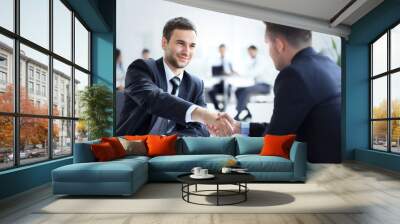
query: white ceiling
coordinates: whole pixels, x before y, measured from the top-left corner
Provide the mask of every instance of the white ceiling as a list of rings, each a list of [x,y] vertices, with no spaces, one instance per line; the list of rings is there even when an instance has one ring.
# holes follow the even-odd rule
[[[168,0],[170,1],[182,4],[215,11],[261,20],[287,25],[340,36],[347,37],[351,31],[350,26],[378,5],[384,0]],[[347,5],[351,6],[341,13],[338,13]]]
[[[279,11],[290,13],[298,15],[327,20],[329,20],[352,0],[300,0],[250,0],[246,1],[240,0],[226,0],[230,2],[242,3],[253,6],[268,9],[273,9]]]

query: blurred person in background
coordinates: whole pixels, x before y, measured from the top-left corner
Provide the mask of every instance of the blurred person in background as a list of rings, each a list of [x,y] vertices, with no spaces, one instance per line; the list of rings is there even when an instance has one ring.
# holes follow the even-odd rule
[[[238,73],[233,69],[233,68],[231,60],[226,56],[226,48],[225,44],[220,44],[218,49],[219,53],[219,57],[215,63],[213,64],[221,67],[222,72],[221,73],[223,74],[218,74],[221,79],[218,83],[214,85],[208,93],[210,99],[213,104],[215,109],[220,111],[224,111],[225,109],[226,103],[217,100],[217,94],[224,94],[228,99],[224,99],[222,100],[227,101],[230,97],[231,91],[231,85],[226,83],[225,77],[228,76],[233,75]],[[224,92],[227,91],[227,93]],[[212,66],[215,67],[217,66]]]
[[[254,79],[254,85],[246,87],[239,87],[235,92],[236,99],[237,103],[236,110],[237,108],[237,114],[235,117],[236,120],[244,120],[251,119],[252,115],[249,110],[247,106],[250,96],[256,94],[269,94],[271,90],[271,85],[269,82],[269,77],[267,76],[271,74],[265,74],[265,70],[261,60],[258,56],[257,58],[258,49],[253,45],[248,47],[248,52],[250,59],[246,68],[245,75],[246,78]]]
[[[125,73],[126,75],[124,68],[123,69],[122,57],[120,49],[117,48],[115,53],[116,69],[116,87],[118,91],[122,91],[124,89],[125,85]]]
[[[150,50],[146,48],[145,47],[142,51],[142,59],[146,60],[150,58]]]

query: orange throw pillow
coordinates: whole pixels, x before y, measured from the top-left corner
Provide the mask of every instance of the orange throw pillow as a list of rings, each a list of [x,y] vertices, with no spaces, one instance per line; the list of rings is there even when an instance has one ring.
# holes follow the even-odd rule
[[[110,144],[115,152],[115,153],[118,158],[125,157],[126,155],[126,151],[123,147],[123,146],[120,142],[117,137],[103,137],[101,140],[101,142],[106,142],[110,143]]]
[[[296,137],[296,135],[292,134],[288,135],[265,135],[264,138],[264,144],[262,149],[260,153],[260,155],[265,156],[279,156],[288,159],[290,158],[290,149]]]
[[[166,136],[154,135],[148,135],[146,142],[147,142],[148,152],[148,156],[155,157],[153,156],[170,155],[175,155],[176,153],[176,145],[177,135]]]
[[[142,141],[146,141],[146,140],[148,136],[149,135],[127,135],[123,137],[126,138],[124,139],[131,141],[135,141],[139,140]]]
[[[113,148],[111,144],[107,142],[103,142],[103,143],[96,144],[92,144],[91,147],[91,149],[96,159],[96,160],[101,162],[104,161],[109,161],[117,158],[117,157]]]

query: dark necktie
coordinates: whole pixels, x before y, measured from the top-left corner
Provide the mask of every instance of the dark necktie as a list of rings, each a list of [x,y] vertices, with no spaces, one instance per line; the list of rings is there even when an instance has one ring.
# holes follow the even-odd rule
[[[172,89],[171,94],[174,95],[175,95],[177,91],[180,84],[180,80],[179,77],[175,77],[171,79],[170,78],[170,83],[171,83],[173,88]]]
[[[176,124],[175,122],[158,116],[151,130],[150,131],[151,134],[155,134],[162,135],[170,134],[174,131]],[[178,76],[177,78],[176,76],[168,81],[171,83],[173,88],[172,89],[171,94],[174,95],[176,94],[180,84],[180,80]]]

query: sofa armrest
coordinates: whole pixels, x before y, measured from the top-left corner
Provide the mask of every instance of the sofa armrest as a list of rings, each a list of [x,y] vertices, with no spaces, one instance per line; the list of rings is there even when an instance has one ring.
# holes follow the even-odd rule
[[[307,147],[306,143],[295,141],[292,145],[290,152],[290,159],[293,163],[294,168],[293,172],[294,174],[293,176],[295,181],[305,181],[306,179],[307,165]]]
[[[73,161],[73,163],[78,163],[95,162],[96,160],[91,150],[91,145],[94,144],[100,143],[100,140],[96,140],[92,141],[77,143],[74,144]]]

